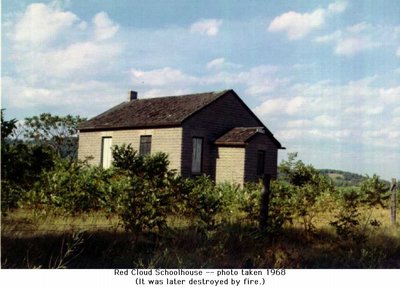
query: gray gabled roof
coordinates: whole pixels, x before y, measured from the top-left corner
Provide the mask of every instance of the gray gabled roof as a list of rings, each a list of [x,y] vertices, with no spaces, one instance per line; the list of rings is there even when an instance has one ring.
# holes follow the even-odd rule
[[[248,112],[253,115],[260,125],[257,129],[263,128],[263,132],[272,139],[278,148],[284,149],[279,142],[268,129],[254,114],[233,90],[233,89],[216,92],[211,92],[174,96],[144,99],[137,99],[122,103],[95,117],[79,125],[78,130],[83,131],[110,130],[148,128],[153,128],[181,126],[184,121],[226,94],[233,94]],[[237,131],[234,129],[230,132],[239,135],[244,136],[256,128],[251,128],[241,131],[239,127]]]
[[[82,131],[97,130],[104,130],[132,128],[160,127],[177,126],[181,125],[183,121],[198,111],[202,109],[220,97],[233,90],[226,90],[218,92],[211,92],[178,96],[162,97],[158,98],[140,99],[122,103],[111,109],[81,124],[78,129]]]
[[[215,144],[220,145],[240,145],[238,146],[244,145],[250,141],[256,134],[265,134],[264,128],[262,127],[235,127],[214,141]]]

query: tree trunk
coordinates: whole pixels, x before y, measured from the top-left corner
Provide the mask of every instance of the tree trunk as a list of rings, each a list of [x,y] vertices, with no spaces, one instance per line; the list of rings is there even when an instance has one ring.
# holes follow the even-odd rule
[[[264,175],[263,178],[263,184],[261,192],[260,220],[259,225],[260,225],[260,229],[266,229],[268,224],[268,213],[270,198],[270,192],[271,194],[270,187],[270,179],[271,179],[270,175]]]
[[[395,225],[396,223],[396,207],[397,203],[396,196],[396,192],[397,188],[396,179],[393,178],[391,184],[390,190],[391,194],[391,198],[390,213],[390,221],[392,225]]]

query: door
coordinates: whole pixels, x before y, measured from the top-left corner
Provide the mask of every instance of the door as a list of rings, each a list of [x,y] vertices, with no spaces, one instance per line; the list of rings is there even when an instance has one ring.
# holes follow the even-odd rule
[[[112,137],[103,137],[102,140],[102,167],[105,169],[110,167],[111,166],[112,154],[111,148],[112,146]]]
[[[261,150],[258,150],[257,153],[257,176],[263,176],[265,171],[265,151]]]

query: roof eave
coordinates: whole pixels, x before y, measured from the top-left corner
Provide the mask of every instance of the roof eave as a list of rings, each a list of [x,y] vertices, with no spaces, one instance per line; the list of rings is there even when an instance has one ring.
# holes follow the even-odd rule
[[[164,124],[150,125],[130,126],[110,127],[93,127],[83,128],[79,128],[77,129],[81,132],[86,132],[105,131],[124,130],[133,130],[140,129],[159,128],[167,128],[180,127],[182,126],[180,122],[177,123]]]
[[[233,147],[244,147],[248,144],[245,143],[237,142],[227,142],[229,143],[221,142],[215,142],[214,144],[218,146]]]

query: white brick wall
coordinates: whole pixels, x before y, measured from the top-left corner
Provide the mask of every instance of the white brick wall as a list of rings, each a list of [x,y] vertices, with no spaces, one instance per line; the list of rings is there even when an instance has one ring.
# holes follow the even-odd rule
[[[140,135],[152,135],[152,139],[151,152],[163,152],[168,154],[170,163],[169,169],[176,169],[179,173],[181,170],[181,157],[182,135],[182,128],[179,127],[175,128],[144,129],[130,130],[124,130],[100,132],[80,132],[79,137],[79,143],[78,158],[82,160],[91,155],[94,158],[88,162],[94,165],[100,165],[101,157],[101,153],[102,137],[111,136],[113,145],[131,144],[135,150],[139,150],[140,142]]]
[[[245,147],[224,147],[220,146],[218,149],[218,155],[216,163],[216,182],[221,183],[226,181],[232,183],[243,185],[244,181],[245,154]]]

